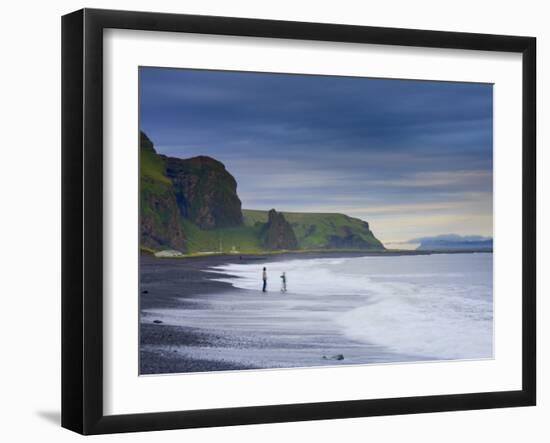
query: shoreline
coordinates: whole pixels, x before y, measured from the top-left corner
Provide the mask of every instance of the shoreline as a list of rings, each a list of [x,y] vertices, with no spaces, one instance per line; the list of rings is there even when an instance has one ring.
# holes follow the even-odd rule
[[[209,272],[209,266],[227,263],[222,257],[204,257],[184,262],[179,259],[169,258],[158,258],[148,255],[140,257],[139,311],[139,375],[169,375],[175,373],[187,373],[213,371],[256,369],[255,367],[250,367],[227,361],[196,359],[177,351],[183,345],[197,348],[210,346],[218,337],[189,327],[169,325],[164,323],[155,323],[155,318],[151,319],[143,312],[152,309],[198,309],[206,305],[208,301],[200,302],[200,297],[219,292],[238,294],[241,290],[228,283],[213,280],[217,277],[230,275]]]
[[[256,298],[255,291],[236,287],[228,281],[239,277],[227,272],[213,271],[211,267],[229,264],[256,264],[260,266],[266,262],[281,262],[287,260],[345,257],[382,256],[362,251],[352,253],[339,251],[331,253],[283,254],[265,256],[225,255],[194,257],[192,261],[178,258],[159,258],[147,255],[140,256],[139,314],[139,359],[140,375],[167,375],[171,374],[256,369],[262,369],[255,360],[245,361],[234,361],[226,351],[236,345],[230,341],[233,337],[215,330],[204,330],[201,323],[180,324],[171,322],[170,315],[179,311],[188,311],[192,318],[210,307],[210,303],[215,300],[220,301],[219,294],[223,295],[222,307],[233,299],[238,303],[247,303]],[[381,361],[388,362],[393,361],[387,356],[379,357],[384,350],[379,345],[368,346],[360,345]],[[405,254],[392,251],[384,253],[382,257],[410,255],[431,255],[425,251],[412,251]],[[344,352],[347,359],[341,363],[331,362],[338,365],[352,364],[348,358],[348,352]],[[275,298],[265,300],[276,301],[279,291],[272,291]],[[315,366],[326,365],[328,361],[319,361]],[[246,349],[247,343],[240,342],[241,349]],[[319,358],[326,352],[318,350]],[[261,295],[260,282],[256,291]],[[322,340],[331,339],[333,333]],[[259,311],[260,317],[267,311]],[[307,353],[312,348],[303,348]],[[463,254],[468,252],[454,251]],[[409,357],[402,360],[409,361]]]
[[[224,252],[183,254],[179,256],[157,256],[148,250],[140,249],[140,257],[150,257],[162,260],[204,259],[218,257],[230,257],[245,260],[256,260],[288,256],[299,256],[309,258],[321,258],[325,256],[350,257],[375,256],[387,257],[388,256],[406,256],[425,255],[450,254],[493,253],[493,250],[398,250],[396,249],[390,250],[297,250],[267,251],[260,253],[249,252],[235,253]]]

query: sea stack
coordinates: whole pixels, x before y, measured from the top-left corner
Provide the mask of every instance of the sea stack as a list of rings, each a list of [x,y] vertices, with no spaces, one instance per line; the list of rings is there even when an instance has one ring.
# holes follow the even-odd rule
[[[275,209],[271,209],[268,213],[268,220],[264,228],[263,239],[263,244],[266,249],[275,250],[291,250],[298,249],[298,242],[291,226],[287,221],[282,213],[275,211]]]

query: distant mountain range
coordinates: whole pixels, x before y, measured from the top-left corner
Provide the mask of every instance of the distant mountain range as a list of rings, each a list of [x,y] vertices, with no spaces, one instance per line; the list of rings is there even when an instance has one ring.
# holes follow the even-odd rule
[[[374,236],[367,222],[339,213],[302,213],[280,212],[275,209],[263,210],[244,210],[237,193],[237,181],[218,160],[205,156],[183,159],[164,156],[157,153],[151,140],[142,132],[140,136],[140,242],[142,250],[152,252],[169,249],[190,253],[226,252],[241,253],[259,253],[284,250],[385,250],[383,244]]]
[[[416,250],[432,250],[436,251],[447,250],[460,250],[485,251],[493,249],[493,240],[491,237],[475,236],[462,236],[454,234],[448,234],[431,237],[424,237],[410,240],[409,243],[420,243]]]

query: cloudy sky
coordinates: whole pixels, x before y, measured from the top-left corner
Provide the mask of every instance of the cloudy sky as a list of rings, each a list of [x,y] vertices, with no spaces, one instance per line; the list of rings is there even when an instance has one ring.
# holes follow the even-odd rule
[[[238,192],[244,208],[310,212],[342,212],[368,221],[375,234],[386,244],[398,244],[413,238],[452,233],[464,235],[492,235],[492,85],[480,84],[212,71],[140,68],[140,126],[152,140],[158,153],[185,158],[198,155],[207,155],[222,161],[238,182]]]

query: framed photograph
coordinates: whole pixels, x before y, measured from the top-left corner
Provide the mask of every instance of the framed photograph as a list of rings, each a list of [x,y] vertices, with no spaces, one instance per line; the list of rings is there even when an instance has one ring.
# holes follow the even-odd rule
[[[93,434],[536,405],[535,169],[535,78],[536,42],[534,38],[235,18],[84,9],[62,17],[62,167],[63,175],[62,426],[83,434]]]

